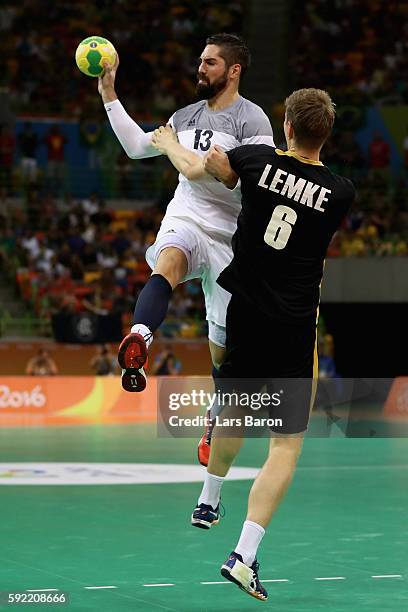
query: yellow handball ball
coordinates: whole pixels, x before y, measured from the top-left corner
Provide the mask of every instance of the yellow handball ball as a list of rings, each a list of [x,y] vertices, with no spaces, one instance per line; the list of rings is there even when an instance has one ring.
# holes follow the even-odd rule
[[[103,73],[104,69],[103,63],[106,62],[111,66],[115,64],[117,53],[112,43],[103,37],[97,36],[92,36],[83,40],[78,46],[76,50],[75,57],[76,63],[81,72],[92,77],[98,77]]]

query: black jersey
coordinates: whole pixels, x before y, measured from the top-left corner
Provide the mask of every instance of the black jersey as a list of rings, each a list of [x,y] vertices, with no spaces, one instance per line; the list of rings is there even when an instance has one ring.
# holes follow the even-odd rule
[[[240,294],[265,313],[283,320],[301,323],[311,317],[316,317],[320,294],[320,288],[326,252],[333,235],[352,204],[356,192],[351,181],[333,173],[320,162],[309,160],[291,151],[286,152],[264,145],[245,145],[227,152],[231,166],[241,179],[242,209],[232,241],[234,256],[232,262],[220,275],[217,282],[230,293]]]

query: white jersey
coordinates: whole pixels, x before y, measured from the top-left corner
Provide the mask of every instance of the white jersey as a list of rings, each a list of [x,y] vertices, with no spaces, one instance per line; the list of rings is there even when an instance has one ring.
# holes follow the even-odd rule
[[[274,147],[273,134],[269,120],[264,112],[259,106],[240,96],[232,105],[219,111],[211,111],[206,101],[199,101],[175,112],[169,122],[177,134],[180,145],[203,157],[214,144],[226,151],[244,144],[267,144]],[[190,181],[180,173],[179,180],[174,196],[167,209],[166,216],[192,220],[210,235],[231,238],[236,229],[236,221],[241,208],[241,194],[239,189],[230,190],[215,178],[209,176],[198,180]]]
[[[229,150],[241,145],[250,144],[266,144],[274,147],[272,127],[262,108],[240,96],[232,105],[219,111],[210,111],[207,101],[200,101],[176,111],[169,121],[176,133],[181,144],[198,155],[204,156],[211,146],[217,144],[224,150]],[[241,196],[240,189],[230,190],[214,178],[209,176],[200,180],[190,181],[180,174],[179,183],[172,200],[168,205],[166,216],[192,220],[211,236],[231,239],[236,229],[236,220],[241,208],[240,200]],[[118,99],[105,105],[110,122],[115,133],[129,157],[137,159],[161,155],[151,144],[151,133],[145,133],[128,115]]]

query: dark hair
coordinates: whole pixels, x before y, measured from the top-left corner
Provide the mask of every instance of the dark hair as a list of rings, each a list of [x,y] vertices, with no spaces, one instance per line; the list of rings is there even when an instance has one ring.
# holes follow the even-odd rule
[[[242,38],[234,34],[222,33],[209,36],[206,40],[206,45],[218,45],[221,49],[220,56],[223,58],[228,69],[232,64],[239,64],[241,67],[241,78],[242,78],[249,66],[251,61],[250,53],[249,49]]]

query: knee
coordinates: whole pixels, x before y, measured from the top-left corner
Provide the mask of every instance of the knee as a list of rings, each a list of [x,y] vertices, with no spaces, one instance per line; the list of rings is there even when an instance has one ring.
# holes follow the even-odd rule
[[[213,367],[217,370],[219,370],[221,368],[223,361],[224,360],[219,360],[215,358],[212,355],[212,361]]]
[[[302,451],[303,445],[303,436],[296,437],[284,436],[275,437],[271,442],[270,452],[277,452],[285,456],[290,463],[296,464],[299,458]]]
[[[161,251],[154,268],[153,274],[159,274],[165,277],[174,289],[187,273],[188,269],[188,265],[187,258],[183,251],[175,247],[167,247]]]
[[[220,369],[224,361],[225,355],[225,348],[217,345],[210,340],[209,344],[211,357],[214,368],[218,370]]]

